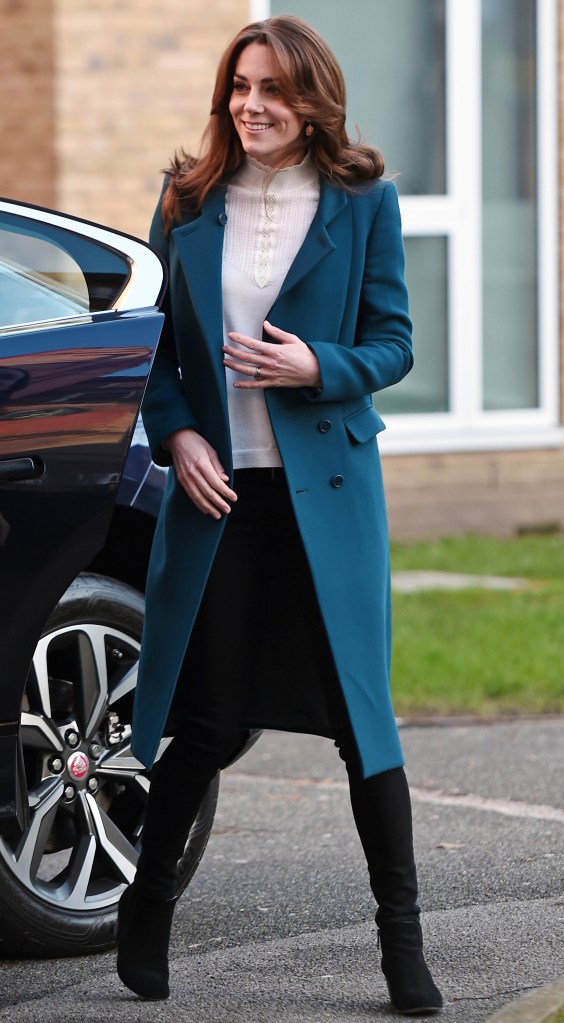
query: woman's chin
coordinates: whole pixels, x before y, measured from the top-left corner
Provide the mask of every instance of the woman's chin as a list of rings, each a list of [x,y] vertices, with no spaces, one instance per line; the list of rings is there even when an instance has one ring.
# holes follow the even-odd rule
[[[246,154],[247,155],[252,157],[264,165],[269,166],[273,163],[275,158],[273,153],[268,149],[258,140],[251,139],[243,141],[243,147]]]

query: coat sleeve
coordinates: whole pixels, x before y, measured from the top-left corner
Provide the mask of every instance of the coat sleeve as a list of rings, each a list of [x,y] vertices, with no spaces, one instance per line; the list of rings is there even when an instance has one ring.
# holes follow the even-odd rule
[[[169,273],[169,282],[162,304],[165,319],[162,333],[145,393],[142,408],[142,416],[150,447],[153,460],[157,465],[166,466],[171,465],[171,456],[162,445],[163,440],[173,432],[183,428],[196,428],[196,422],[182,388],[172,314]],[[169,237],[164,231],[159,201],[150,229],[149,240],[150,244],[159,251],[169,267]]]
[[[371,202],[372,225],[368,234],[360,295],[356,333],[350,345],[306,341],[318,359],[322,383],[320,391],[307,390],[310,400],[343,401],[377,391],[400,381],[412,368],[411,322],[408,311],[408,299],[404,276],[404,253],[397,191],[393,182],[386,182],[378,192],[380,200],[374,215],[374,206]],[[367,197],[360,197],[357,215],[367,215]]]

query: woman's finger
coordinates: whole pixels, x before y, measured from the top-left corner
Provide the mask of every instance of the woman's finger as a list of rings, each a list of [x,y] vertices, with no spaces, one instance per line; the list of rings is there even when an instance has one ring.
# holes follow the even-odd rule
[[[267,343],[252,337],[233,332],[228,333],[229,339],[242,348],[231,349],[232,351],[247,350],[252,353],[261,353]],[[244,352],[244,354],[248,354],[248,352]]]
[[[186,473],[186,478],[193,491],[206,501],[210,502],[225,513],[229,512],[231,506],[229,502],[237,499],[235,492],[231,490],[220,476],[216,472],[211,463],[207,464],[192,465]]]
[[[210,514],[217,519],[231,511],[231,504],[212,486],[202,477],[196,479],[192,476],[188,476],[185,480],[180,477],[180,481],[188,495],[198,508],[206,514]],[[232,500],[236,500],[236,495],[231,491],[228,492],[234,495]]]
[[[288,332],[270,323],[269,321],[265,320],[263,325],[266,332],[275,337],[283,344],[303,344],[300,338],[296,335]]]
[[[257,361],[246,363],[241,362],[232,358],[225,357],[224,360],[224,365],[228,368],[236,372],[252,377],[260,366],[261,371],[264,367],[264,363]],[[255,356],[256,361],[260,358],[257,354]]]

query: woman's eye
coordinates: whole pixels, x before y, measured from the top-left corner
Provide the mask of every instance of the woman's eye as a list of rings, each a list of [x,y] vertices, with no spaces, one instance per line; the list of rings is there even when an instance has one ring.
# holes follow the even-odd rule
[[[233,86],[233,90],[237,92],[244,92],[246,89],[246,84],[243,82],[234,82]]]

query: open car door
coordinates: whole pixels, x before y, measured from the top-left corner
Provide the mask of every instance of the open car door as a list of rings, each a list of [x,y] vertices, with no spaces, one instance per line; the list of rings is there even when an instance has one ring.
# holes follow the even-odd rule
[[[43,626],[63,592],[103,545],[126,457],[164,317],[157,308],[165,285],[165,270],[159,257],[144,242],[78,219],[20,203],[0,200],[0,830],[5,834],[28,825],[27,796],[18,743],[22,698],[31,659]],[[100,696],[95,691],[80,712],[86,728],[94,726]],[[45,679],[36,678],[36,700],[44,710],[50,698]],[[37,742],[53,747],[54,737],[40,736],[42,715],[38,716]],[[28,735],[34,731],[31,711],[27,721]]]

